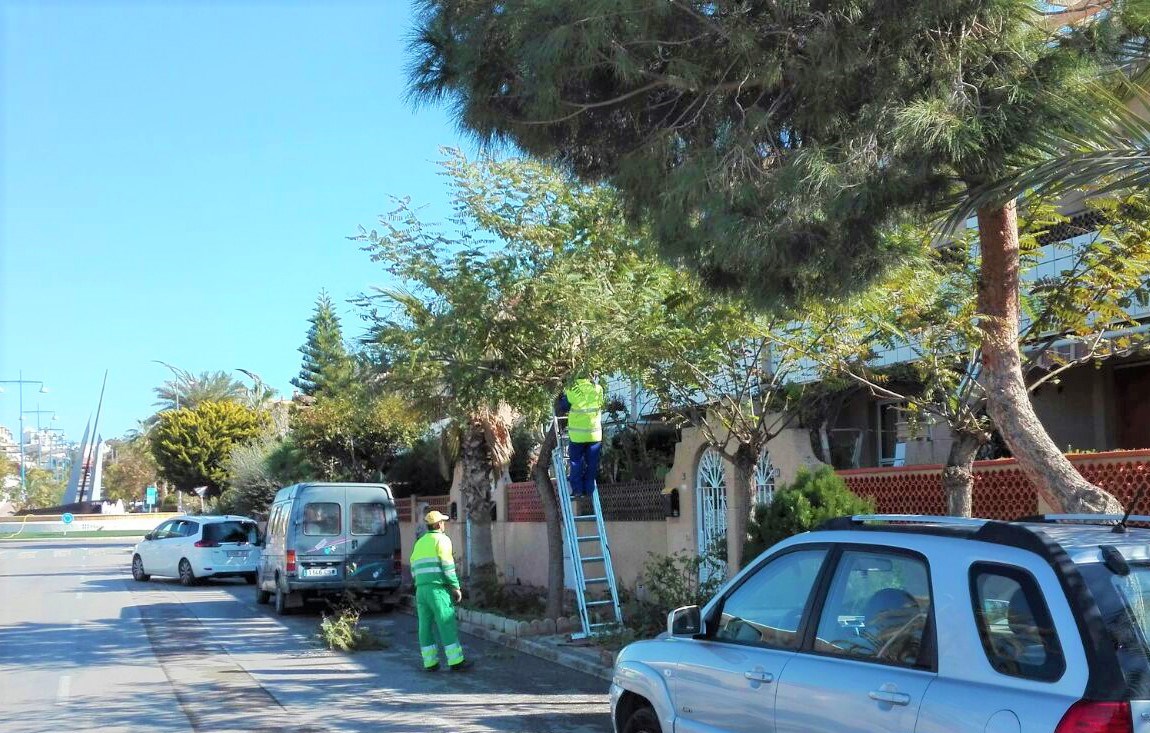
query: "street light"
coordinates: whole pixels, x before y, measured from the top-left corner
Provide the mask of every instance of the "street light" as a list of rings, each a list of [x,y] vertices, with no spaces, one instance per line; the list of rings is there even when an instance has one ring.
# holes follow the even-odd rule
[[[170,370],[175,378],[172,383],[175,400],[175,409],[180,410],[179,391],[180,382],[184,377],[184,373],[176,367],[173,366],[161,360],[152,360],[152,362],[160,364]]]
[[[36,435],[37,448],[36,467],[42,467],[43,450],[43,446],[41,442],[43,438],[43,431],[40,418],[40,414],[51,414],[53,423],[58,420],[55,411],[51,410],[43,410],[39,409],[39,404],[37,404],[37,409],[25,411],[21,414],[36,414],[36,427],[37,437]]]
[[[20,463],[20,486],[22,500],[26,495],[25,465],[24,454],[24,422],[23,399],[23,386],[26,384],[36,384],[40,385],[39,393],[48,393],[48,390],[43,381],[37,380],[24,380],[22,376],[22,369],[17,380],[0,380],[0,384],[18,384],[19,400],[19,426],[20,434],[19,441]]]

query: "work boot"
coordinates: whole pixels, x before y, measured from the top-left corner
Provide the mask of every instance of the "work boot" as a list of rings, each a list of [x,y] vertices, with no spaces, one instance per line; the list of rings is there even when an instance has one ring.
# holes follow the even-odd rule
[[[440,664],[436,664],[429,667],[424,667],[423,670],[425,672],[437,672],[440,668]]]
[[[469,659],[466,659],[458,664],[454,665],[449,665],[449,671],[454,672],[462,672],[471,669],[473,665],[473,661]]]

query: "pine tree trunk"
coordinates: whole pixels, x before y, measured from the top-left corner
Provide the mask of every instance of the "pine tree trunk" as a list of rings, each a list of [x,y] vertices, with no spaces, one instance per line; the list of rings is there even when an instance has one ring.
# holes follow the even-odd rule
[[[981,435],[964,432],[956,432],[948,456],[947,462],[942,473],[942,483],[946,499],[948,516],[972,517],[973,462],[979,448],[984,441]]]
[[[554,430],[549,428],[546,432],[533,472],[535,486],[541,502],[545,519],[548,550],[548,584],[545,614],[546,618],[557,618],[562,615],[564,592],[564,550],[560,512],[555,489],[548,470],[551,464],[551,455],[556,446],[557,439]]]
[[[727,577],[733,577],[742,567],[744,546],[747,540],[749,517],[754,501],[755,484],[753,477],[758,455],[747,446],[741,444],[734,455],[732,483],[729,500],[732,505],[728,513],[727,544]]]
[[[470,563],[469,592],[476,603],[482,606],[486,601],[486,593],[494,587],[497,580],[492,540],[491,513],[494,504],[491,499],[492,469],[483,428],[472,424],[461,439],[460,456],[462,471],[460,487],[470,525]]]
[[[1053,442],[1036,416],[1024,382],[1018,345],[1020,256],[1015,205],[1012,201],[1003,207],[979,209],[978,215],[981,262],[978,302],[983,331],[982,346],[985,388],[988,394],[988,410],[997,428],[1025,474],[1055,511],[1076,512],[1122,512],[1122,506],[1114,497],[1083,479]]]

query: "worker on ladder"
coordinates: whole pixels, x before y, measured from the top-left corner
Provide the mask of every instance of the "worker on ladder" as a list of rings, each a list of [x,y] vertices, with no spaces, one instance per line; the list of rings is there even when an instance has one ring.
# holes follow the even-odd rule
[[[601,412],[605,399],[605,393],[596,373],[591,378],[579,377],[558,399],[556,414],[569,416],[567,422],[569,447],[568,451],[569,469],[568,475],[572,499],[594,494],[601,450],[602,436]]]

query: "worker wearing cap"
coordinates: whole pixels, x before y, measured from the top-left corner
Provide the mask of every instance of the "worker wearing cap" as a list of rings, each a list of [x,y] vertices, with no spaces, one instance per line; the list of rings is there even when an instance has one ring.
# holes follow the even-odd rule
[[[444,647],[449,670],[461,671],[471,665],[464,658],[463,650],[459,642],[453,603],[462,600],[460,585],[456,572],[451,540],[443,530],[449,517],[433,509],[423,517],[428,531],[416,541],[410,560],[411,570],[415,586],[419,641],[425,672],[439,669],[439,653],[433,626],[438,632],[438,636]]]

